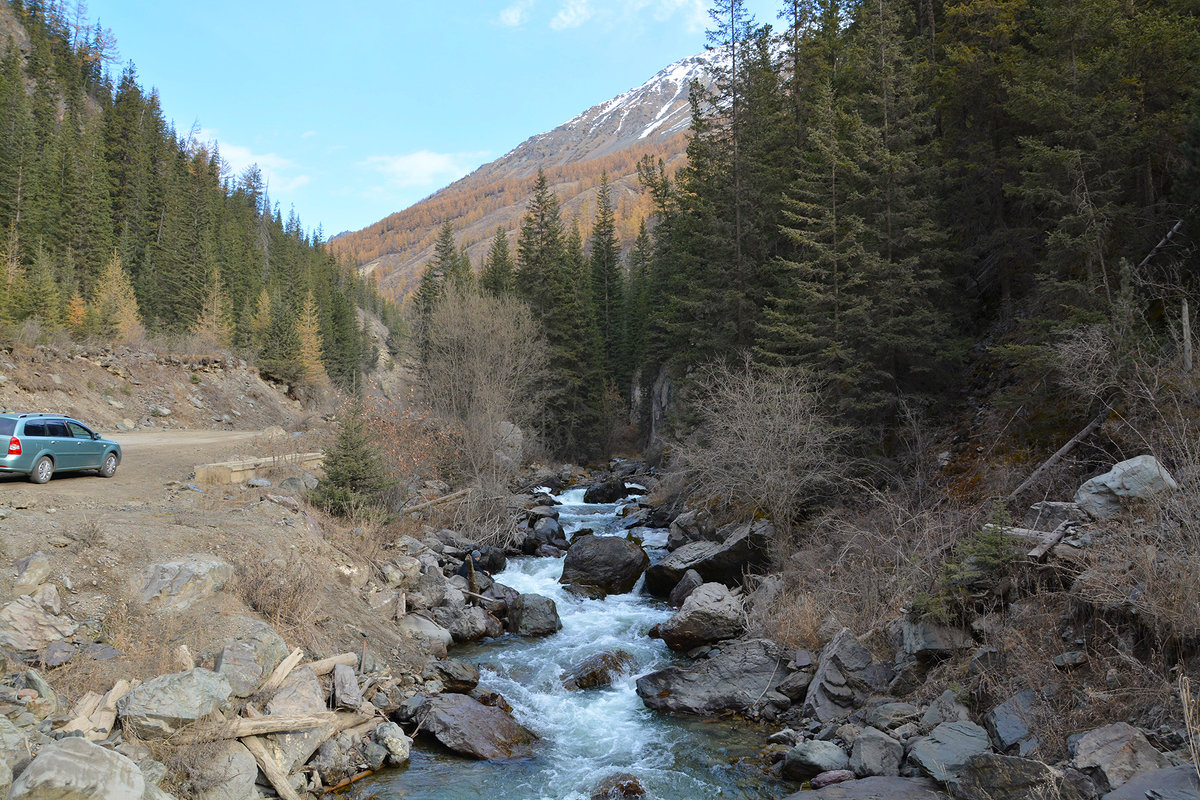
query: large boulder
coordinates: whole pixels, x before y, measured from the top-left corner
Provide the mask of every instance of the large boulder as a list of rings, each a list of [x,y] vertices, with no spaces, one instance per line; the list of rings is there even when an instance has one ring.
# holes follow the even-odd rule
[[[398,624],[400,631],[411,637],[424,642],[430,649],[432,655],[443,658],[448,655],[448,648],[454,642],[452,633],[422,613],[407,614]]]
[[[1163,493],[1178,490],[1178,485],[1164,467],[1152,455],[1143,455],[1117,463],[1106,473],[1088,480],[1076,492],[1074,502],[1093,519],[1110,519],[1118,516],[1124,506],[1139,501],[1147,500]]]
[[[616,478],[609,479],[592,485],[586,489],[583,499],[585,503],[594,504],[605,504],[614,503],[625,497],[628,491],[623,480]]]
[[[696,570],[688,570],[671,591],[668,598],[669,605],[675,608],[680,608],[692,592],[704,583],[704,580]]]
[[[814,791],[802,791],[788,796],[783,800],[949,800],[949,796],[939,791],[935,783],[923,778],[870,777],[864,779],[840,783]]]
[[[258,775],[258,767],[255,758],[239,740],[225,740],[205,749],[203,760],[196,769],[196,777],[192,782],[198,800],[248,800],[256,795],[255,783]]]
[[[9,796],[13,800],[141,800],[146,790],[146,782],[137,765],[125,756],[79,737],[70,737],[45,745],[13,784]]]
[[[69,618],[53,614],[47,611],[28,595],[24,595],[0,609],[0,645],[15,650],[30,652],[38,652],[50,644],[68,637],[75,633],[79,626]]]
[[[294,670],[268,703],[266,709],[269,715],[284,716],[312,714],[328,710],[324,688],[311,667],[305,666]],[[305,764],[321,744],[326,734],[322,729],[270,734],[264,738],[268,750],[284,772],[290,774]]]
[[[904,756],[904,748],[896,739],[874,727],[866,727],[854,738],[849,766],[858,777],[881,776],[897,776]]]
[[[459,607],[440,607],[432,610],[432,615],[437,624],[449,631],[453,640],[457,642],[470,642],[487,635],[490,628],[488,612],[483,608],[476,606],[463,606]]]
[[[637,692],[647,707],[657,710],[707,715],[728,711],[745,711],[775,690],[788,673],[786,665],[789,659],[781,645],[766,639],[755,639],[731,643],[709,658],[686,669],[674,666],[643,676],[637,680]]]
[[[667,545],[667,549],[672,551],[677,549],[688,542],[704,540],[716,540],[716,530],[712,523],[711,518],[705,511],[688,510],[678,515],[670,524]]]
[[[1200,800],[1200,779],[1198,779],[1195,766],[1190,764],[1154,770],[1137,775],[1126,782],[1119,788],[1104,795],[1102,800],[1145,800],[1150,797],[1156,800]]]
[[[1150,743],[1141,731],[1125,722],[1118,722],[1088,732],[1071,742],[1072,766],[1088,774],[1095,782],[1100,791],[1108,791],[1119,788],[1137,774],[1172,766],[1170,760]]]
[[[618,594],[630,592],[649,563],[649,557],[638,543],[619,537],[585,535],[575,539],[565,558],[560,583],[599,588],[604,594]]]
[[[769,521],[761,520],[724,528],[718,533],[720,541],[698,541],[684,544],[661,561],[647,569],[645,585],[647,591],[658,597],[666,597],[689,569],[693,569],[707,581],[724,583],[731,586],[740,582],[745,572],[764,565],[768,560],[770,544],[776,531]]]
[[[944,783],[953,783],[965,767],[969,758],[990,751],[989,735],[983,728],[968,721],[942,723],[932,730],[929,735],[918,740],[909,750],[909,761],[929,777]]]
[[[231,696],[232,688],[223,676],[202,667],[183,672],[161,675],[140,685],[119,701],[118,708],[123,725],[144,739],[169,737],[185,726],[218,712]]]
[[[1026,800],[1039,797],[1051,797],[1072,800],[1073,796],[1064,790],[1062,773],[1040,761],[991,753],[984,753],[969,758],[958,776],[954,796],[960,800]]]
[[[845,752],[837,745],[828,741],[814,739],[800,743],[785,754],[781,768],[783,777],[797,781],[807,781],[824,772],[846,769],[849,763]]]
[[[545,635],[554,633],[563,627],[555,604],[551,598],[535,594],[520,594],[509,608],[508,623],[511,631],[519,635]]]
[[[561,684],[569,691],[597,688],[611,685],[616,676],[628,670],[635,665],[636,661],[633,655],[624,651],[619,650],[610,652],[605,651],[591,655],[563,675]]]
[[[857,639],[849,628],[842,628],[822,651],[816,671],[807,688],[803,708],[805,713],[824,723],[846,718],[858,708],[874,693],[884,691],[891,677],[891,672],[886,665],[875,663],[871,654]]]
[[[724,585],[719,583],[706,583],[697,588],[688,596],[679,612],[659,626],[659,634],[671,650],[686,651],[702,645],[734,638],[742,633],[745,627],[745,617],[741,601]]]
[[[213,555],[193,554],[176,560],[149,565],[138,574],[137,599],[150,610],[183,609],[223,588],[233,577],[234,571],[231,565]]]
[[[484,705],[468,696],[460,694],[446,694],[431,699],[423,707],[424,716],[419,730],[436,738],[442,745],[455,752],[483,760],[503,759],[530,756],[536,736],[500,709]]]

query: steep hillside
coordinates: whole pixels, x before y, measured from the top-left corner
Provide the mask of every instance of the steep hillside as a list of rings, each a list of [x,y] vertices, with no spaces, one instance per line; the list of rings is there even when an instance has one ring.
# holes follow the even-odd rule
[[[358,232],[340,236],[329,244],[335,253],[353,258],[365,271],[378,271],[382,292],[401,299],[415,286],[421,267],[432,254],[437,228],[450,220],[475,263],[481,260],[498,226],[515,235],[538,168],[544,169],[552,189],[561,199],[566,220],[577,216],[586,235],[601,174],[607,171],[613,190],[619,236],[626,245],[636,234],[638,225],[649,213],[649,199],[638,188],[635,165],[646,155],[663,159],[671,171],[681,166],[690,119],[689,88],[693,81],[706,81],[707,56],[693,56],[668,66],[644,84],[588,110],[549,132],[534,136],[504,156],[484,166],[419,203]]]

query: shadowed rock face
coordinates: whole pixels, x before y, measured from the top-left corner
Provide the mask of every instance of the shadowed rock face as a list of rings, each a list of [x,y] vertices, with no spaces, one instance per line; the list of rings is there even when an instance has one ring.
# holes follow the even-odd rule
[[[719,582],[731,586],[738,584],[747,569],[763,565],[766,561],[770,543],[774,536],[774,527],[766,520],[729,527],[718,532],[719,541],[694,541],[683,545],[646,571],[645,590],[658,597],[666,597],[689,570],[695,570],[706,582]]]
[[[637,692],[647,706],[655,710],[701,714],[709,714],[724,711],[742,711],[749,708],[767,693],[773,691],[788,675],[787,658],[781,646],[768,640],[757,639],[731,643],[713,657],[698,663],[690,670],[672,667],[638,678]]]
[[[564,561],[563,573],[559,583],[600,588],[605,594],[618,594],[630,592],[649,563],[649,558],[641,546],[634,542],[616,537],[583,536],[575,539]]]
[[[635,658],[629,653],[619,650],[611,652],[602,652],[588,657],[563,676],[562,683],[567,690],[572,691],[603,687],[611,685],[615,676],[635,665]]]
[[[492,760],[532,756],[536,736],[498,708],[486,706],[465,695],[448,694],[433,698],[426,706],[421,731],[435,738],[446,747],[458,753],[482,760]]]

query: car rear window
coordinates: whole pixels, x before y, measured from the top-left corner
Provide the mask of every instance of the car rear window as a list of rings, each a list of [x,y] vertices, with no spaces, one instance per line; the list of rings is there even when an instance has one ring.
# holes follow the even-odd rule
[[[9,418],[0,418],[0,436],[11,436],[15,428],[16,420]]]
[[[42,421],[26,421],[24,428],[24,435],[34,437],[43,437],[48,435],[46,428],[46,423]]]

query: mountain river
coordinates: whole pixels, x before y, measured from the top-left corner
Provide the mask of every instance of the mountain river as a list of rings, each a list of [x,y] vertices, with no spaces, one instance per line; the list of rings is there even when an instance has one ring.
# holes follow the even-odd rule
[[[577,598],[559,586],[562,558],[510,558],[507,569],[493,578],[521,592],[546,595],[555,601],[564,628],[546,637],[526,638],[509,635],[453,649],[451,657],[478,664],[482,688],[502,693],[511,705],[516,719],[541,737],[534,758],[485,763],[453,755],[419,736],[407,767],[380,772],[355,785],[352,797],[420,800],[588,800],[597,784],[608,776],[625,772],[637,777],[652,800],[691,800],[715,797],[755,800],[782,797],[789,789],[765,776],[755,758],[765,741],[765,730],[747,724],[671,717],[645,708],[635,690],[636,677],[669,665],[677,659],[661,641],[645,636],[649,628],[672,615],[668,607],[639,591],[598,600]],[[637,665],[607,688],[570,692],[561,687],[561,674],[594,653],[618,649],[633,654]],[[588,527],[598,535],[625,535],[617,515],[622,504],[584,504],[582,488],[560,494],[560,522],[568,534]],[[655,561],[666,542],[666,530],[642,528],[635,531]]]

